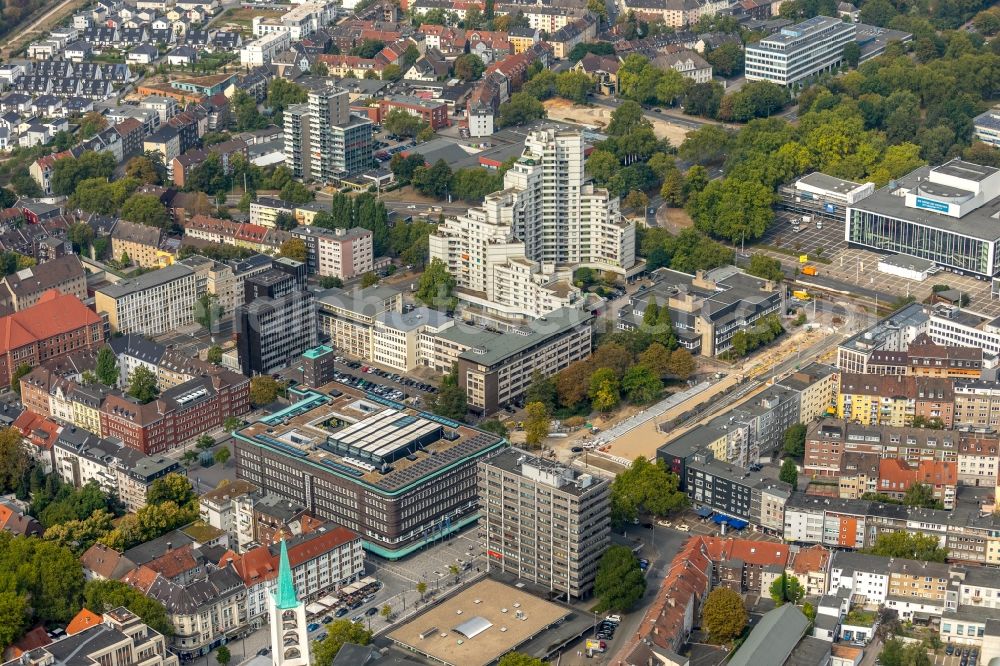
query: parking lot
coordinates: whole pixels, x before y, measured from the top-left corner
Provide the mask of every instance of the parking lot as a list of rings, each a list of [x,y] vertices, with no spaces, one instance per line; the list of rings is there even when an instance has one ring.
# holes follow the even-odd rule
[[[938,653],[929,652],[932,663],[941,666],[978,666],[979,662],[979,648],[973,647],[960,647],[956,645],[953,655],[947,655],[944,648]]]
[[[339,357],[337,361],[341,363],[341,367],[346,369],[340,371],[337,380],[349,385],[365,389],[392,399],[401,400],[411,397],[429,396],[438,392],[438,388],[419,379],[384,370],[373,365]]]
[[[777,248],[782,248],[792,251],[796,254],[807,254],[810,258],[821,257],[829,258],[848,246],[844,238],[843,224],[825,220],[820,221],[822,228],[817,228],[816,221],[806,224],[800,224],[798,232],[794,231],[793,221],[798,221],[802,217],[785,211],[778,211],[775,216],[775,221],[762,238],[761,243]]]

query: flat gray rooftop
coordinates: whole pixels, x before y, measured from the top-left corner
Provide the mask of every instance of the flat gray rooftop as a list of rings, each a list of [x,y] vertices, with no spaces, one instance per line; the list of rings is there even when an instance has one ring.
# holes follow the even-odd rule
[[[957,218],[923,209],[911,208],[905,205],[905,199],[893,193],[895,189],[891,183],[851,206],[855,209],[866,211],[920,225],[953,233],[988,242],[1000,241],[1000,223],[993,217],[1000,212],[1000,196],[989,201],[982,206],[969,212],[961,218]],[[929,176],[931,168],[925,165],[896,181],[896,188],[903,187],[915,192]],[[961,177],[969,177],[956,173],[948,173]],[[938,167],[939,171],[944,167]]]

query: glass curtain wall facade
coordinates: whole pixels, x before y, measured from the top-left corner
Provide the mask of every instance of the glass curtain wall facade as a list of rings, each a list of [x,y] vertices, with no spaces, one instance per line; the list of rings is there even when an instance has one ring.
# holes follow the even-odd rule
[[[990,276],[1000,273],[1000,257],[994,247],[996,243],[889,217],[877,213],[856,209],[848,209],[847,241],[851,244],[886,252],[898,253],[922,258],[964,272]]]

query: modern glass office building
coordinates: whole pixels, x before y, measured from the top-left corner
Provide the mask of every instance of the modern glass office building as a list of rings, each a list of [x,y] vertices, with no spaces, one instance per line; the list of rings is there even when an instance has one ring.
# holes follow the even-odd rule
[[[845,237],[850,245],[921,258],[960,273],[992,278],[1000,273],[1000,171],[956,159],[937,167],[923,167],[884,187],[846,209]]]

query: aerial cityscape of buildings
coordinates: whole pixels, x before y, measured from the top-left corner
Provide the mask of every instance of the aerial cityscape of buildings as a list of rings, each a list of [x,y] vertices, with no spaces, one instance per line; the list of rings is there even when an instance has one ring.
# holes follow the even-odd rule
[[[959,6],[702,0],[364,0],[224,3],[217,0],[91,0],[53,5],[27,0],[4,6],[0,26],[0,665],[16,666],[382,666],[719,666],[980,666],[1000,657],[1000,258],[1000,107],[992,108],[1000,62],[1000,10],[978,1]]]

